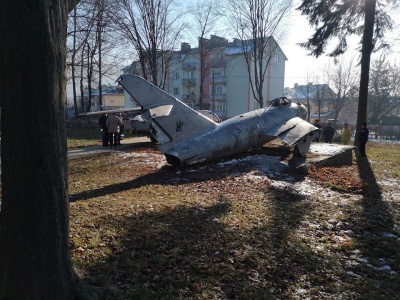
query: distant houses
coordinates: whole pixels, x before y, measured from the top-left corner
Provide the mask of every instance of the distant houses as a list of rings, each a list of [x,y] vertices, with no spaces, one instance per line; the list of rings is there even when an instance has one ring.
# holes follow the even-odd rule
[[[90,111],[106,110],[113,109],[117,109],[126,107],[124,91],[122,87],[118,86],[108,86],[104,85],[102,88],[102,96],[100,102],[100,96],[99,89],[92,89],[90,94],[91,100],[91,107]],[[86,89],[84,92],[84,97],[83,101],[84,103],[84,107],[87,107],[89,103],[89,91]],[[81,97],[78,97],[78,102],[81,103],[82,99]]]
[[[310,121],[314,121],[315,119],[319,119],[322,123],[329,119],[333,118],[334,114],[332,106],[328,100],[331,98],[334,93],[330,87],[326,84],[317,84],[309,83],[304,85],[295,84],[293,88],[285,88],[284,95],[289,98],[300,102],[306,106],[309,110],[309,115]]]

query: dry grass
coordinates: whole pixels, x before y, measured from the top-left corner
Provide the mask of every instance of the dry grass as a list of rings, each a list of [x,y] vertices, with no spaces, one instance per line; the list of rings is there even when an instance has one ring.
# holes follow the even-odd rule
[[[400,146],[370,144],[368,150],[371,163],[366,160],[355,160],[353,166],[337,168],[310,169],[309,174],[299,174],[289,168],[286,172],[298,182],[310,182],[310,189],[316,189],[315,193],[303,194],[288,186],[279,189],[267,176],[248,177],[243,175],[253,172],[249,164],[238,164],[217,168],[215,164],[209,164],[201,168],[176,170],[167,166],[157,168],[164,158],[149,144],[139,144],[124,155],[103,156],[72,160],[69,164],[70,171],[71,219],[70,243],[74,265],[77,271],[85,280],[101,289],[104,299],[399,299],[400,291],[400,206],[395,194],[398,188],[380,182],[399,182]]]

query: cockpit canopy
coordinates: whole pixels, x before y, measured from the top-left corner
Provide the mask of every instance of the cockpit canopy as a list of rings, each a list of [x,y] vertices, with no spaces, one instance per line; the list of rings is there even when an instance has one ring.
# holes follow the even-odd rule
[[[291,100],[285,97],[279,97],[274,99],[270,102],[270,106],[274,107],[278,107],[282,105],[289,105],[291,104]]]

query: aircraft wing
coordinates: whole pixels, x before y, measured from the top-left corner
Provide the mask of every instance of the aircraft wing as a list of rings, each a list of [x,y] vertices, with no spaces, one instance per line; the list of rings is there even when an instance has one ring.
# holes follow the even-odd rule
[[[289,145],[295,145],[306,136],[311,133],[318,131],[319,129],[308,122],[298,117],[295,117],[263,132],[263,135],[274,136],[279,138],[285,143]]]
[[[134,108],[115,109],[113,110],[104,110],[100,111],[90,112],[79,114],[79,116],[94,116],[103,114],[122,113],[134,112],[138,112],[142,110],[141,107],[136,107]]]

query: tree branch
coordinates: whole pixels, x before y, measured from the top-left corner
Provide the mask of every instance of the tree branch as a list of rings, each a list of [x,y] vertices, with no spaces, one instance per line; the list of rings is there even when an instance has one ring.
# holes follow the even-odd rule
[[[67,12],[70,13],[80,1],[81,0],[69,0],[67,3]]]

